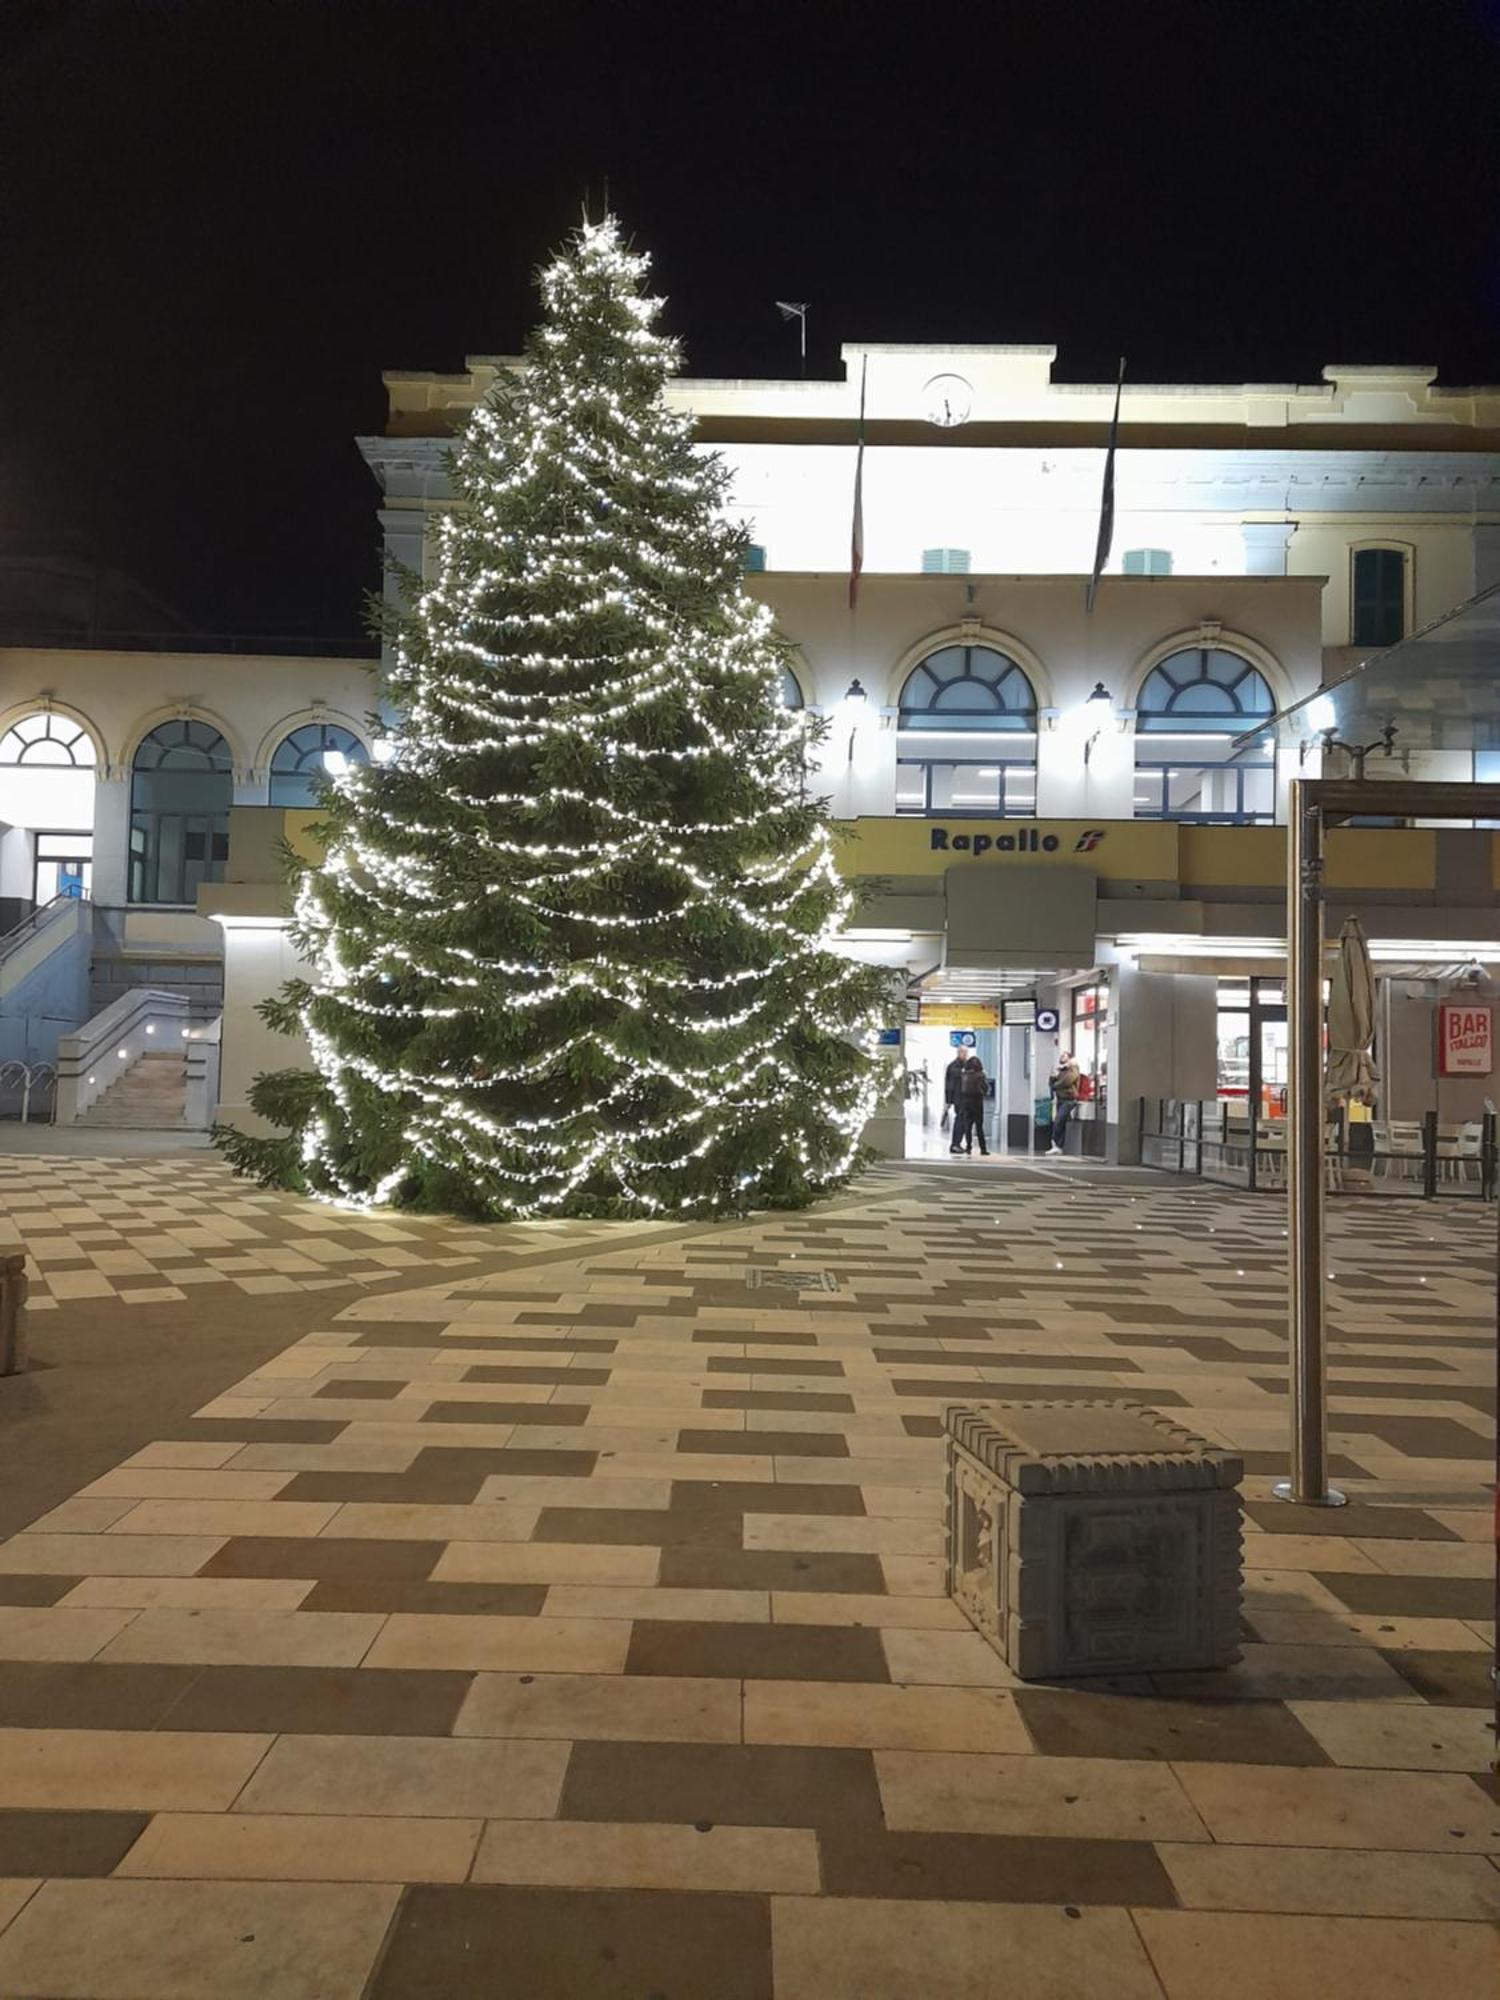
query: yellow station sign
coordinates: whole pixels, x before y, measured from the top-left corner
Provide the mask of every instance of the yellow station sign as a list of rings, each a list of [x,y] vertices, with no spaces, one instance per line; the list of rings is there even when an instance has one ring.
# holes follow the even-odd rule
[[[920,1012],[920,1025],[971,1030],[996,1027],[998,1023],[998,1011],[994,1005],[929,1003],[922,1002]]]

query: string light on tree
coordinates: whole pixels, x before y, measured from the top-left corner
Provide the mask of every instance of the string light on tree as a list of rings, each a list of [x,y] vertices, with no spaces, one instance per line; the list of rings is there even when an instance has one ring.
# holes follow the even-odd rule
[[[740,584],[746,534],[725,516],[725,471],[693,446],[691,417],[668,409],[663,389],[680,360],[645,289],[647,265],[609,220],[585,227],[541,275],[543,317],[523,360],[477,409],[451,455],[454,506],[437,521],[432,580],[407,577],[409,610],[398,622],[380,757],[328,775],[326,858],[299,878],[292,932],[311,969],[262,1010],[273,1025],[305,1034],[314,1066],[259,1078],[251,1102],[282,1136],[217,1135],[239,1169],[340,1202],[428,1207],[498,1218],[569,1214],[708,1214],[805,1202],[849,1174],[882,1077],[875,1049],[885,977],[832,949],[852,913],[823,804],[805,797],[809,724],[780,703],[786,649]]]

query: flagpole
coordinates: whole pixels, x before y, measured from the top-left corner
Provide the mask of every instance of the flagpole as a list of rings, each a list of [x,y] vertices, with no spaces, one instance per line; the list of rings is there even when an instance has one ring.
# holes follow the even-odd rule
[[[1112,548],[1115,506],[1115,464],[1120,410],[1126,362],[1122,355],[1118,365],[1116,392],[1108,438],[1101,496],[1099,526],[1093,565],[1085,596],[1085,614],[1092,614],[1098,585]]]

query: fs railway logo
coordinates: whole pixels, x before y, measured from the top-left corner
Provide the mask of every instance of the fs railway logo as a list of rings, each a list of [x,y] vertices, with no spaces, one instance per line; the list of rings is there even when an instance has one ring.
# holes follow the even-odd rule
[[[1025,826],[1003,833],[972,831],[956,832],[946,826],[931,826],[929,830],[930,851],[961,853],[976,857],[990,853],[1022,855],[1054,855],[1062,849],[1064,839],[1055,833],[1044,833],[1037,826]],[[1106,828],[1088,827],[1079,833],[1072,848],[1075,853],[1092,853],[1106,837]]]

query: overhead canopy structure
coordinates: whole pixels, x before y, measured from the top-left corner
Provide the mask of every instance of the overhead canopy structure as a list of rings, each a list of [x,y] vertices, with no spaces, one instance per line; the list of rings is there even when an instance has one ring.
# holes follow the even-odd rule
[[[1405,639],[1368,658],[1335,681],[1235,738],[1235,751],[1249,751],[1274,734],[1279,748],[1296,749],[1332,731],[1343,743],[1372,743],[1389,724],[1396,727],[1396,751],[1500,751],[1500,585],[1496,585]]]

